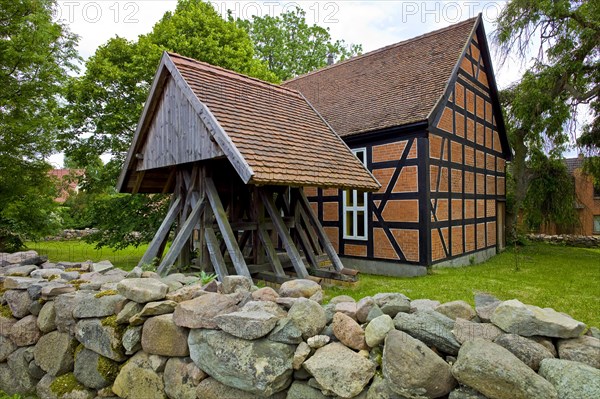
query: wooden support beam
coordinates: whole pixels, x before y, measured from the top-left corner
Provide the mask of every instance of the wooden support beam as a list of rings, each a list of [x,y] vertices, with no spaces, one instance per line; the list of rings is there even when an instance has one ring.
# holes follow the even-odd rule
[[[297,190],[299,197],[299,202],[306,212],[307,215],[316,231],[322,246],[326,253],[329,257],[334,267],[338,272],[342,272],[344,267],[335,250],[319,221],[313,211],[303,190],[301,188]]]
[[[181,227],[178,233],[174,239],[168,252],[162,261],[157,271],[159,275],[163,276],[169,273],[171,267],[186,244],[187,244],[194,227],[201,216],[204,210],[206,203],[204,197],[196,203],[187,219]]]
[[[264,189],[259,189],[260,196],[279,236],[286,251],[299,278],[304,278],[308,277],[308,273],[299,253],[293,242],[292,238],[283,220],[279,211],[275,205],[271,193],[266,192]]]
[[[268,230],[261,226],[258,230],[258,234],[267,255],[268,260],[272,267],[272,268],[276,275],[281,276],[285,275],[283,268],[276,250],[274,246],[269,233]]]
[[[319,262],[318,262],[308,237],[306,233],[300,220],[301,219],[300,212],[297,210],[302,207],[298,203],[298,201],[293,201],[292,206],[296,208],[293,209],[296,219],[296,225],[294,230],[298,238],[298,241],[302,248],[304,253],[305,258],[308,260],[310,265],[313,270],[319,267]]]
[[[314,228],[310,222],[309,218],[302,206],[298,204],[296,208],[296,210],[299,214],[301,220],[305,227],[309,239],[315,254],[319,255],[323,253],[316,233]],[[299,203],[300,199],[298,199],[297,203]]]
[[[163,195],[164,194],[168,193],[171,186],[176,176],[176,170],[178,170],[174,167],[172,167],[166,182],[162,190]]]
[[[228,274],[227,268],[223,257],[220,251],[219,247],[219,243],[215,233],[212,227],[205,227],[205,232],[204,236],[208,250],[211,262],[216,273],[219,279],[219,281],[223,281],[223,277],[227,276]]]
[[[168,236],[172,225],[176,218],[180,208],[180,199],[178,196],[171,204],[169,209],[159,228],[156,233],[139,263],[138,266],[142,266],[144,264],[149,264],[153,262],[154,258],[156,258],[162,244]]]
[[[132,190],[132,194],[136,194],[138,193],[146,173],[145,171],[140,171],[138,172],[137,173],[136,180],[134,184],[134,186]]]
[[[235,236],[228,221],[227,216],[220,199],[212,178],[207,177],[205,181],[205,187],[206,193],[224,241],[227,247],[231,259],[238,275],[249,277],[251,277],[242,253],[238,246]]]

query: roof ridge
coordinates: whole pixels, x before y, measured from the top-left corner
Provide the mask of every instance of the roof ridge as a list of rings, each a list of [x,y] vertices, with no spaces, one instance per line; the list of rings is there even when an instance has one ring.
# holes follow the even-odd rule
[[[265,88],[274,89],[289,94],[300,95],[299,91],[294,89],[279,85],[279,84],[272,83],[234,71],[202,61],[197,60],[174,52],[167,51],[166,53],[171,57],[179,58],[188,62],[202,69],[239,80],[257,86],[265,86]]]
[[[422,40],[429,37],[447,32],[447,31],[461,27],[469,23],[475,23],[479,16],[476,16],[446,27],[436,30],[395,43],[376,49],[371,51],[339,62],[307,73],[282,82],[281,86],[285,88],[287,83],[302,79],[308,76],[319,73],[323,71],[328,70],[374,55],[415,41]]]

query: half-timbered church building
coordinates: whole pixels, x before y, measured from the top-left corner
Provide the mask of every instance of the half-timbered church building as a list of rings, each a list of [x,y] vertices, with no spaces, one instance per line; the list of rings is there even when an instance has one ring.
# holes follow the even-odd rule
[[[169,52],[163,55],[118,184],[119,191],[133,193],[171,193],[170,209],[140,263],[160,259],[158,272],[167,274],[173,265],[190,265],[193,252],[201,269],[212,268],[219,277],[234,274],[278,282],[295,277],[331,278],[354,281],[357,270],[392,275],[422,275],[431,264],[466,264],[493,256],[504,244],[505,169],[510,153],[482,21],[480,16],[431,33],[346,60],[276,86]],[[163,257],[173,227],[174,239]]]
[[[374,193],[346,190],[314,188],[306,190],[313,207],[336,249],[346,264],[365,271],[395,275],[417,275],[425,273],[425,267],[438,264],[467,264],[488,258],[504,247],[505,183],[506,162],[511,156],[504,125],[489,51],[482,20],[480,16],[475,18],[335,64],[284,83],[285,87],[298,89],[350,147],[359,160],[365,164],[381,184],[380,190]]]

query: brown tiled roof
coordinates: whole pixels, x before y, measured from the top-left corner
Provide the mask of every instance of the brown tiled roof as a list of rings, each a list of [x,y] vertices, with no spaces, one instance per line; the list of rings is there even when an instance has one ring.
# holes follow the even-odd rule
[[[208,107],[230,139],[254,172],[250,182],[256,184],[280,184],[300,186],[308,185],[326,187],[358,188],[372,191],[379,189],[379,184],[351,152],[338,135],[334,133],[300,93],[295,90],[271,84],[175,54],[169,54],[177,69],[200,101]]]
[[[285,82],[283,86],[299,90],[336,131],[340,136],[347,136],[359,133],[418,122],[426,120],[438,101],[444,93],[447,84],[478,19],[472,18],[461,23],[367,53]]]

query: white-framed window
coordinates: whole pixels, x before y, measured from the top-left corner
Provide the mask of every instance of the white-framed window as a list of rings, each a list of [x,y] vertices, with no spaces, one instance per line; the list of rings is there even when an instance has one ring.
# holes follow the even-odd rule
[[[344,239],[367,240],[368,238],[367,227],[367,193],[354,190],[343,190],[343,219]],[[359,148],[351,150],[363,164],[366,164],[366,148]]]
[[[600,234],[600,215],[595,215],[593,218],[593,233],[596,234]]]

